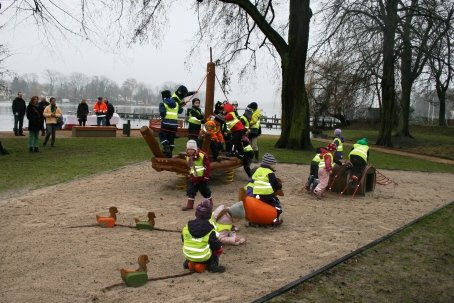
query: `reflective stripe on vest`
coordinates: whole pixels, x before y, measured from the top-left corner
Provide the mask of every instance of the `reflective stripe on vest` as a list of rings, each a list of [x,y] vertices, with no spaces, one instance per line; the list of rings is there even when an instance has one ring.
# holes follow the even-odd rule
[[[204,175],[205,168],[203,164],[204,155],[203,153],[199,153],[199,158],[195,160],[194,159],[193,166],[191,167],[189,167],[190,172],[189,170],[190,175],[192,175],[196,177],[200,177]],[[189,158],[187,155],[186,160],[188,163]]]
[[[171,97],[171,98],[176,100],[178,105],[179,105],[183,102],[182,101],[175,92],[174,92]]]
[[[231,131],[232,128],[239,122],[241,121],[239,120],[234,112],[229,113],[233,116],[233,119],[232,120],[228,122],[226,120],[226,124],[227,126],[229,131]]]
[[[209,238],[214,229],[204,236],[200,238],[194,238],[190,233],[188,229],[188,224],[182,229],[183,243],[183,253],[186,259],[191,261],[198,262],[202,262],[206,261],[210,258],[212,253],[209,244]]]
[[[338,143],[336,151],[341,152],[343,152],[343,144],[341,139],[336,137],[337,138],[334,138],[333,142],[334,144],[337,140]]]
[[[350,152],[349,157],[352,155],[356,155],[359,156],[365,160],[367,164],[367,152],[369,148],[369,146],[365,145],[358,144],[354,144],[353,147],[354,149]]]
[[[245,145],[243,149],[245,152],[253,151],[253,149],[249,143],[246,147]]]
[[[268,174],[273,173],[272,169],[261,167],[259,167],[251,178],[254,180],[253,184],[253,194],[256,195],[266,195],[273,194],[273,189],[269,181]]]
[[[312,160],[312,162],[317,162],[317,163],[321,162],[320,153],[318,154],[316,154]]]
[[[165,108],[166,108],[166,114],[164,118],[164,119],[173,120],[177,120],[178,116],[178,103],[175,108],[171,108],[165,103],[163,103]]]
[[[197,118],[190,115],[189,119],[188,120],[189,123],[194,124],[201,125],[201,121],[197,119]]]
[[[323,168],[325,168],[325,161],[323,157],[319,163],[319,168],[325,169]],[[333,155],[331,153],[327,153],[323,156],[326,157],[324,156],[329,156],[331,159],[331,163],[333,163]]]
[[[233,226],[232,224],[224,224],[216,222],[214,217],[212,216],[209,222],[215,227],[216,236],[219,236],[219,233],[226,230],[229,231],[231,231]]]

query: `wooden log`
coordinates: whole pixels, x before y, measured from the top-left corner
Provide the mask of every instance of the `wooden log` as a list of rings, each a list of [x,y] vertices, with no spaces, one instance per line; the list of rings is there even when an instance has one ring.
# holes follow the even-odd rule
[[[151,151],[155,157],[163,158],[165,157],[163,153],[160,148],[159,144],[156,140],[154,136],[153,131],[147,126],[142,126],[140,130],[141,133],[143,137],[147,143]]]

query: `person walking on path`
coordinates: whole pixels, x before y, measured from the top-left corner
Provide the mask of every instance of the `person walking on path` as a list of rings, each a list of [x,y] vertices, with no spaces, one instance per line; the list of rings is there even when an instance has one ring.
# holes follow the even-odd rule
[[[47,106],[44,111],[44,116],[46,120],[46,134],[43,146],[46,146],[49,139],[51,136],[51,145],[53,148],[55,141],[57,125],[57,118],[61,117],[62,113],[60,109],[56,104],[56,100],[53,96],[50,99],[50,105]]]
[[[22,93],[18,91],[17,96],[13,101],[12,104],[12,110],[14,117],[14,128],[13,128],[15,136],[25,136],[23,133],[23,123],[24,117],[26,113],[26,104],[23,98],[22,97]]]
[[[29,135],[28,146],[30,152],[39,152],[39,143],[38,141],[39,137],[39,133],[42,129],[42,117],[39,111],[38,106],[38,100],[39,100],[38,96],[33,96],[30,101],[26,109],[26,115],[29,122],[28,129]]]
[[[41,136],[45,136],[45,121],[43,113],[44,113],[44,109],[50,104],[46,99],[45,97],[42,97],[39,102],[38,105],[38,109],[40,113],[42,122],[41,129]]]
[[[77,117],[79,122],[79,126],[85,126],[86,124],[87,118],[89,113],[89,109],[86,99],[82,99],[78,106],[77,111]]]

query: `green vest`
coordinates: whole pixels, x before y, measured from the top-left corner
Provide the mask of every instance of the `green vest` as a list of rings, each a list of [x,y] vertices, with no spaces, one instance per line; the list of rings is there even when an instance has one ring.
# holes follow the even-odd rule
[[[199,158],[195,160],[194,159],[193,166],[191,167],[189,167],[189,171],[190,175],[197,177],[200,177],[204,175],[205,169],[204,164],[203,166],[204,155],[203,153],[199,153]],[[188,155],[187,157],[186,155],[186,161],[190,160],[189,159]]]
[[[269,181],[268,174],[273,173],[272,169],[261,167],[259,167],[255,172],[252,178],[254,181],[252,185],[253,185],[253,194],[256,195],[267,195],[275,193]]]
[[[212,216],[210,220],[210,222],[215,228],[216,235],[219,236],[219,233],[226,230],[229,231],[231,231],[233,226],[232,224],[224,224],[216,222],[214,217]]]
[[[166,103],[163,103],[165,108],[166,108],[166,114],[164,118],[164,119],[173,120],[177,120],[178,118],[178,113],[179,105],[177,104],[178,105],[174,108],[170,108]]]
[[[336,138],[333,139],[333,143],[335,143],[337,141],[338,143],[336,151],[337,150],[339,152],[343,152],[343,144],[341,139],[336,137]]]
[[[319,164],[319,168],[320,168],[324,169],[325,167],[325,163],[324,158],[320,160]],[[333,163],[333,155],[330,153],[326,153],[325,156],[327,156],[328,155],[331,159],[331,163]]]
[[[249,143],[248,145],[243,147],[243,151],[246,152],[253,151],[253,149]]]
[[[237,118],[237,117],[235,113],[236,112],[232,112],[230,113],[233,117],[233,119],[232,120],[228,122],[226,120],[226,124],[229,131],[231,131],[231,130],[234,126],[235,125],[239,122],[241,121]]]
[[[350,152],[349,157],[349,159],[351,155],[355,155],[359,156],[364,159],[367,164],[367,153],[369,149],[369,146],[365,145],[358,144],[354,144],[353,146],[353,150]]]
[[[180,106],[182,102],[182,100],[178,97],[179,96],[174,93],[176,92],[174,92],[171,97],[171,98],[176,100],[177,104]]]
[[[248,129],[249,127],[249,122],[247,118],[248,117],[242,116],[241,115],[240,119],[245,128]]]
[[[186,259],[191,261],[198,262],[204,262],[211,258],[212,253],[209,244],[209,238],[214,229],[207,234],[201,238],[194,238],[190,233],[188,229],[188,224],[182,229],[183,243],[183,253]]]
[[[201,121],[195,117],[193,116],[192,115],[192,109],[189,113],[189,117],[188,122],[192,124],[201,125]]]
[[[312,160],[312,162],[315,162],[320,163],[321,162],[320,153],[316,154]]]

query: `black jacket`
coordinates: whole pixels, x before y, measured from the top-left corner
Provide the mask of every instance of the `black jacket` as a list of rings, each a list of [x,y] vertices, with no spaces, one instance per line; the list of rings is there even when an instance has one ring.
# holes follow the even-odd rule
[[[106,118],[112,118],[115,111],[114,107],[110,102],[106,102],[107,108]]]
[[[191,235],[196,238],[200,238],[204,236],[214,229],[213,225],[206,219],[201,219],[195,218],[197,219],[191,220],[188,223],[188,229]],[[216,234],[215,232],[214,232],[210,234],[209,242],[210,248],[213,251],[217,250],[222,247],[222,243],[217,239]]]
[[[28,129],[31,131],[38,131],[42,129],[42,118],[41,114],[40,114],[37,106],[33,105],[28,105],[26,109],[27,120],[28,119],[29,120],[29,124]]]
[[[77,118],[82,120],[86,120],[89,113],[89,109],[87,104],[85,103],[79,103],[77,110]]]
[[[26,104],[24,100],[24,99],[17,97],[13,100],[12,105],[12,110],[13,114],[19,113],[19,116],[24,116],[26,112]]]
[[[45,107],[47,107],[50,103],[46,101],[40,101],[38,104],[38,109],[41,115],[42,117],[43,115],[43,114]]]

